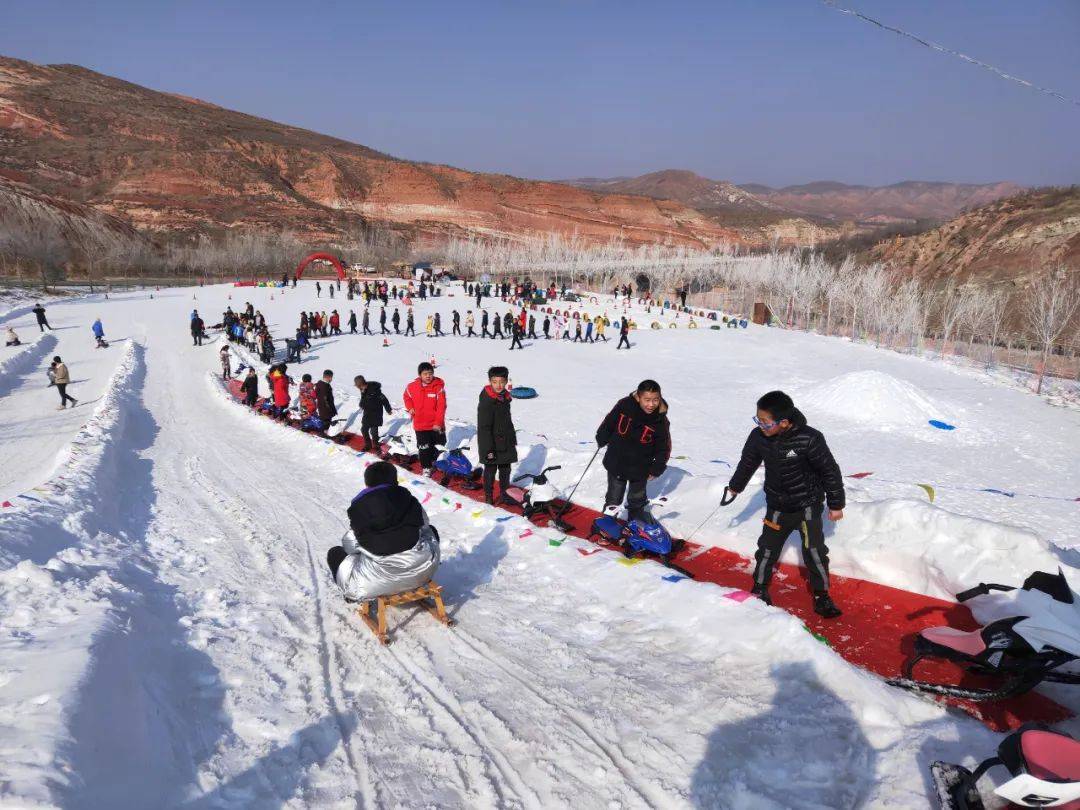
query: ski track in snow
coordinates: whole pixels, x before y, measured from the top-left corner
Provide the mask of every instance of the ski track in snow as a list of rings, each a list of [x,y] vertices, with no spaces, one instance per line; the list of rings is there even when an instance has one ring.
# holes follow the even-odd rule
[[[490,508],[454,510],[430,480],[414,486],[444,538],[440,581],[456,627],[447,630],[422,612],[391,610],[392,646],[383,649],[333,587],[322,557],[344,530],[344,507],[360,487],[365,458],[282,428],[233,404],[213,375],[217,344],[194,350],[185,327],[191,290],[49,304],[49,318],[59,329],[4,357],[0,441],[11,463],[0,474],[0,497],[35,490],[43,500],[0,516],[0,805],[95,807],[514,807],[920,807],[928,794],[924,767],[934,758],[971,762],[991,752],[997,738],[976,722],[894,689],[843,662],[786,614],[753,602],[736,605],[712,584],[663,582],[655,565],[621,566],[610,553],[578,556],[575,541],[548,547],[549,529],[519,540],[524,521]],[[592,452],[577,443],[637,378],[686,362],[689,334],[637,334],[635,351],[612,361],[607,347],[562,347],[513,355],[488,342],[430,341],[443,354],[457,436],[470,437],[469,416],[487,364],[509,358],[521,384],[537,384],[542,399],[516,405],[524,469],[563,462],[570,483]],[[969,505],[942,495],[951,511],[879,496],[904,491],[869,480],[852,483],[851,535],[833,538],[838,568],[934,593],[974,577],[1056,562],[1065,552],[999,522],[973,520],[964,511],[1019,524],[1023,511],[1014,500],[979,496]],[[675,496],[673,527],[689,531],[710,512],[730,468],[711,465],[712,457],[734,461],[749,424],[719,428],[714,407],[743,417],[759,386],[740,387],[736,403],[717,403],[715,387],[698,378],[700,357],[680,385],[664,380],[676,432],[673,471],[657,485]],[[1063,440],[1080,433],[1080,418],[1013,391],[1002,391],[1003,411],[990,387],[962,425],[961,441],[925,433],[914,450],[902,431],[877,435],[844,423],[823,424],[846,471],[863,441],[898,479],[930,460],[987,447],[1025,402],[1034,423],[1013,440],[1027,448],[1042,424],[1056,423]],[[969,391],[976,385],[944,368],[774,329],[733,334],[698,332],[693,341],[738,338],[744,358],[728,359],[730,375],[750,374],[762,357],[777,358],[777,344],[826,357],[790,371],[792,389],[838,377],[837,357],[872,358],[871,367],[898,377],[905,366],[934,401],[959,405],[949,386]],[[390,350],[348,335],[319,341],[303,371],[337,367],[342,400],[355,368],[382,380],[392,402],[430,344],[395,338]],[[291,323],[300,305],[324,307],[305,288],[271,304],[270,290],[198,289],[206,321],[249,296],[273,320]],[[749,493],[696,538],[747,551],[761,504]],[[55,350],[70,364],[80,407],[58,413],[40,368]],[[1054,451],[1033,469],[1057,489],[1080,485]],[[87,327],[96,315],[125,333],[109,350],[94,350]],[[560,379],[591,379],[593,390],[576,387],[573,412],[547,391]],[[577,497],[594,505],[602,495],[603,477],[596,464]],[[26,339],[33,318],[16,309],[9,317]],[[587,377],[600,357],[613,364],[610,378]],[[1052,506],[1038,525],[1055,526],[1068,507]],[[1011,464],[994,461],[982,472],[1006,477]],[[437,302],[447,317],[457,298]]]

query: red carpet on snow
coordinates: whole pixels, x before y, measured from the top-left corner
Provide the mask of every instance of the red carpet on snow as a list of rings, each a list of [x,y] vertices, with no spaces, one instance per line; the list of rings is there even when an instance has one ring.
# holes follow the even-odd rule
[[[899,676],[904,662],[910,654],[914,636],[921,628],[946,624],[966,631],[979,628],[967,606],[864,580],[832,574],[831,595],[843,611],[843,616],[826,621],[814,612],[805,572],[799,565],[779,564],[771,590],[774,604],[802,620],[807,629],[849,662],[885,678]],[[961,709],[997,731],[1012,730],[1029,721],[1053,723],[1073,717],[1072,712],[1036,691],[1008,700],[983,703],[937,698]],[[672,561],[696,580],[732,588],[749,589],[752,560],[734,552],[715,547],[706,547],[690,542]],[[920,680],[977,688],[990,685],[983,679],[968,675],[951,662],[923,660],[914,671]],[[574,504],[562,518],[571,527],[568,534],[586,540],[598,511]],[[344,432],[334,440],[359,452],[364,449],[363,437]],[[467,490],[457,478],[448,487],[466,498],[482,501],[482,490]],[[239,380],[232,380],[228,389],[237,400],[242,400]],[[548,518],[537,515],[536,522],[545,526]],[[519,514],[519,508],[499,507]],[[420,472],[415,464],[410,472]]]

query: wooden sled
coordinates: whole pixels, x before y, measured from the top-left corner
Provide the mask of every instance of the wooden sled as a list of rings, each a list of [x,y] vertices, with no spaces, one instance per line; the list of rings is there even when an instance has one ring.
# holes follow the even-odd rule
[[[441,595],[441,586],[430,580],[427,584],[416,589],[395,594],[378,597],[374,600],[365,601],[358,609],[358,614],[383,645],[389,644],[386,616],[386,607],[397,606],[418,602],[438,621],[448,626],[453,626],[454,622],[447,614]],[[372,602],[376,603],[375,616],[371,615]]]

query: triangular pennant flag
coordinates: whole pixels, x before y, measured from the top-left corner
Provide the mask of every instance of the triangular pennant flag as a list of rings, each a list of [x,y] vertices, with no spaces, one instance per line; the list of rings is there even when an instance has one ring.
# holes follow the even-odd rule
[[[591,556],[600,552],[602,549],[598,548],[590,549],[577,548],[577,552],[583,556]]]
[[[928,496],[930,504],[934,502],[936,495],[935,491],[933,487],[927,484],[920,483],[916,485],[925,490]]]
[[[846,477],[857,479],[861,479],[873,475],[873,472],[858,472],[860,473],[851,474]]]

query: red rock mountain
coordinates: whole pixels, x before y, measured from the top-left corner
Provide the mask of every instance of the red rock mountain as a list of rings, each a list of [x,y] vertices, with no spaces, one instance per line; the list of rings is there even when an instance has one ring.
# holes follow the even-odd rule
[[[503,175],[474,173],[446,166],[405,161],[353,143],[217,107],[213,104],[148,89],[76,66],[43,66],[0,56],[0,177],[32,188],[38,193],[88,206],[130,222],[140,229],[189,230],[237,226],[287,229],[317,237],[336,237],[367,224],[384,224],[411,236],[460,234],[519,235],[553,231],[597,241],[620,237],[634,243],[664,243],[710,247],[722,241],[741,242],[741,236],[683,203],[632,195],[599,193],[555,183],[529,181]]]

